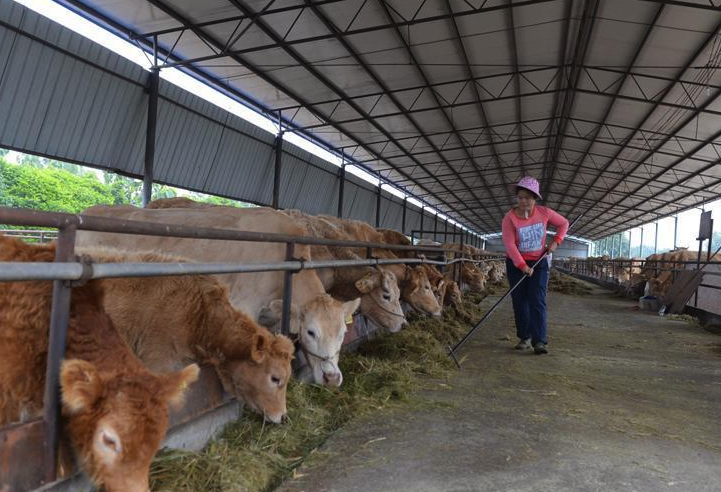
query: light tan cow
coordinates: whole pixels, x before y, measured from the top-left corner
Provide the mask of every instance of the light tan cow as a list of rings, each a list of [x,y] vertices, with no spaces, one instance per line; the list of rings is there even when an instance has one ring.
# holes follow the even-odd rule
[[[342,375],[337,363],[346,328],[345,318],[358,308],[358,301],[344,303],[333,299],[325,291],[316,273],[310,270],[302,270],[293,276],[293,310],[295,322],[291,324],[291,332],[307,358],[307,368],[299,374],[300,379],[338,387],[342,382]],[[81,231],[77,235],[77,246],[87,248],[108,247],[128,251],[160,251],[202,262],[264,263],[285,261],[285,247],[284,243],[244,242],[151,236],[135,236],[122,234]],[[216,228],[303,236],[305,231],[284,214],[269,208],[242,208],[230,207],[142,209],[130,206],[95,206],[82,213],[88,215],[161,224]],[[237,309],[248,314],[253,319],[269,327],[278,325],[284,282],[284,272],[260,272],[217,276],[229,289],[231,303]],[[309,247],[296,244],[295,257],[311,259]]]
[[[166,372],[179,369],[192,362],[213,364],[225,390],[271,422],[280,423],[286,413],[286,389],[291,373],[291,360],[294,350],[292,342],[285,336],[273,334],[230,305],[227,288],[216,277],[207,275],[138,278],[134,277],[100,280],[105,293],[103,306],[120,334],[139,359],[153,372]],[[124,254],[111,250],[81,251],[97,263],[145,262],[154,263],[188,263],[184,258],[154,253]]]

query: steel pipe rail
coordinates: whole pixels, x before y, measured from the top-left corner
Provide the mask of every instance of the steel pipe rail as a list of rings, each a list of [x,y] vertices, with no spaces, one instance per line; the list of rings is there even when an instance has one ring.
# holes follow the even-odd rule
[[[395,245],[357,241],[344,241],[304,236],[295,236],[283,234],[253,232],[207,227],[194,227],[135,221],[66,213],[36,211],[16,208],[0,207],[0,223],[5,224],[60,228],[75,225],[80,230],[130,234],[217,240],[231,240],[255,242],[274,242],[347,247],[356,247],[408,251],[420,251],[440,253],[457,250],[427,246]]]
[[[52,280],[75,281],[86,279],[193,275],[198,274],[219,274],[248,273],[268,271],[288,271],[295,272],[307,269],[359,267],[363,266],[378,266],[396,264],[431,264],[445,266],[462,262],[474,262],[476,261],[462,258],[445,261],[428,260],[421,258],[399,259],[334,260],[322,261],[290,261],[271,263],[142,263],[135,262],[121,263],[97,263],[83,264],[79,262],[54,263],[34,262],[0,262],[0,281],[33,281]]]

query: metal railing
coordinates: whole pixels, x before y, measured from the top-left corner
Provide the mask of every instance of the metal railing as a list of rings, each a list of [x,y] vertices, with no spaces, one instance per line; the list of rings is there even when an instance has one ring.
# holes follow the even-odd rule
[[[554,260],[554,266],[563,271],[621,287],[629,288],[633,286],[633,280],[637,283],[646,282],[652,278],[656,278],[663,272],[669,272],[671,276],[671,283],[675,282],[679,272],[687,270],[699,270],[705,266],[714,265],[721,266],[721,261],[707,259],[703,260],[639,259],[566,258]],[[715,290],[721,290],[721,285],[715,285],[707,283],[700,283],[693,293],[694,305],[697,305],[699,289],[704,288]],[[715,277],[721,277],[721,271],[712,271],[704,270],[704,276]],[[693,269],[685,268],[693,265]]]
[[[57,239],[57,231],[51,230],[21,229],[0,229],[0,234],[4,234],[4,235],[18,238],[28,242],[34,242],[45,243]]]
[[[400,264],[429,264],[441,266],[458,265],[464,262],[478,263],[483,260],[466,259],[457,249],[422,246],[412,246],[337,240],[281,234],[162,224],[74,214],[58,213],[0,207],[0,224],[56,228],[57,247],[54,263],[0,262],[0,281],[53,280],[53,292],[42,422],[44,435],[42,467],[44,471],[43,484],[56,480],[56,470],[60,412],[59,397],[59,368],[65,349],[72,284],[68,281],[106,278],[204,274],[220,274],[277,271],[285,271],[282,322],[281,332],[289,333],[290,309],[292,294],[292,275],[305,269],[338,268]],[[250,242],[286,243],[285,261],[269,263],[81,263],[74,254],[75,234],[79,230],[141,235]],[[349,260],[304,261],[294,257],[295,244],[364,248],[367,259]],[[382,259],[373,257],[373,249],[413,252],[417,258]],[[27,233],[38,232],[33,230],[19,230],[7,229],[0,232],[27,238]],[[49,238],[54,231],[43,231],[30,238],[42,240]],[[442,258],[438,260],[429,259],[424,256],[418,257],[419,253]],[[445,255],[451,251],[456,258],[448,260]],[[461,284],[461,271],[455,279]]]

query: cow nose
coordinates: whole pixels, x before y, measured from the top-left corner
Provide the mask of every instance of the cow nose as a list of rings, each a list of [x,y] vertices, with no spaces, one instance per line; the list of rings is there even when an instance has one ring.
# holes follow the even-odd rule
[[[329,385],[337,386],[340,380],[340,374],[336,372],[331,373],[325,372],[323,374],[324,384]]]

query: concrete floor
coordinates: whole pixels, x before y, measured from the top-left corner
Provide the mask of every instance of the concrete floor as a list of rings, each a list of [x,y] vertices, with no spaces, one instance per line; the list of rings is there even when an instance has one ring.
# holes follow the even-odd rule
[[[375,414],[353,423],[336,433],[315,453],[315,457],[277,490],[282,492],[485,491],[511,492],[538,491],[694,491],[721,491],[721,338],[696,326],[632,310],[634,304],[599,290],[584,298],[550,293],[550,354],[544,357],[512,350],[515,340],[510,302],[494,313],[472,342],[461,351],[466,358],[462,370],[446,382],[430,381],[417,406]],[[490,306],[496,297],[483,301]]]

